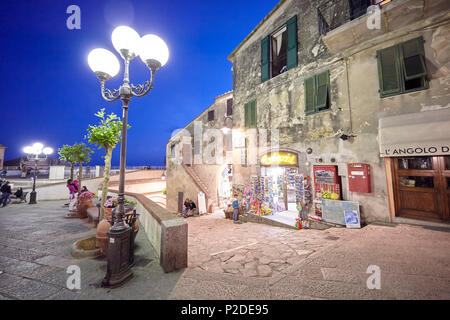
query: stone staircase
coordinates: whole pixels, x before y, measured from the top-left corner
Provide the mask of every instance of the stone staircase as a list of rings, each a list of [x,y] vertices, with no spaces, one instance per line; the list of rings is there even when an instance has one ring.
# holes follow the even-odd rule
[[[196,172],[194,168],[188,165],[184,164],[182,164],[183,167],[200,189],[205,195],[207,206],[207,210],[209,209],[208,208],[211,203],[215,206],[216,206],[215,202],[215,198],[214,196],[208,188],[207,186]]]

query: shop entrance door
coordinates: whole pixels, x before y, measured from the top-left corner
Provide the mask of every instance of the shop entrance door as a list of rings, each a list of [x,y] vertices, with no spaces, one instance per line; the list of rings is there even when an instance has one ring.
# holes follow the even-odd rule
[[[428,220],[449,220],[450,180],[450,156],[440,156],[438,157],[420,157],[394,158],[394,182],[396,211],[398,216],[423,219]]]

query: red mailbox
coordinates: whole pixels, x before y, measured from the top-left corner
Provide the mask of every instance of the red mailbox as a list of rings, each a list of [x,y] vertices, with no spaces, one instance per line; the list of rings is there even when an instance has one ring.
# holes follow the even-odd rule
[[[348,166],[349,190],[350,192],[371,193],[370,164],[355,163],[349,163]]]

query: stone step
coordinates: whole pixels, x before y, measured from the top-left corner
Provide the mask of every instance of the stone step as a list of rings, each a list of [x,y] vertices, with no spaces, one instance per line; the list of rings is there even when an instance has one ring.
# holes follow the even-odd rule
[[[238,219],[244,222],[249,222],[260,223],[274,226],[292,229],[298,230],[295,226],[277,221],[269,219],[263,216],[259,216],[254,214],[249,213],[246,215],[240,215]]]

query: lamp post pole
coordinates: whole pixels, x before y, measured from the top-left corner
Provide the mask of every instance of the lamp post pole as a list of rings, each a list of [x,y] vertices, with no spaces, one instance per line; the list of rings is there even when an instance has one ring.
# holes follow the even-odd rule
[[[33,183],[32,192],[30,194],[30,199],[29,204],[36,204],[36,193],[35,189],[36,183],[37,173],[36,175],[37,169],[37,159],[34,159],[35,165],[34,172]]]
[[[126,26],[121,26],[114,30],[112,36],[113,45],[120,54],[124,61],[124,74],[123,83],[118,90],[110,90],[105,87],[105,82],[117,73],[119,69],[117,58],[110,52],[104,49],[95,49],[88,55],[88,61],[91,68],[100,80],[102,97],[110,103],[121,99],[123,112],[121,139],[120,169],[119,182],[118,206],[112,226],[108,232],[107,271],[102,283],[103,287],[113,288],[119,286],[133,276],[130,264],[130,239],[132,228],[125,223],[124,218],[125,214],[124,209],[125,195],[124,197],[125,181],[126,154],[128,111],[129,104],[132,97],[142,97],[149,93],[153,86],[155,72],[168,60],[168,49],[164,42],[158,36],[148,35],[140,38],[136,31]],[[131,85],[129,77],[129,64],[138,54],[138,48],[143,51],[139,53],[142,60],[150,70],[150,80],[140,85]],[[155,54],[152,49],[157,51]]]

